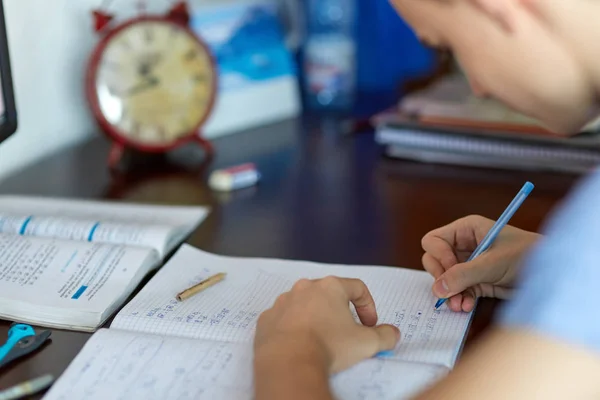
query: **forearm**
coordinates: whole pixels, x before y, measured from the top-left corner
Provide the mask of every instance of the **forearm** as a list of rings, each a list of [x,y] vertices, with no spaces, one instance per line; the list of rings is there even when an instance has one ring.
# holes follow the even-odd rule
[[[465,355],[455,370],[445,379],[417,398],[419,400],[448,399],[474,400],[484,398],[491,400],[498,399],[507,399],[522,400],[537,398],[577,399],[598,398],[600,394],[600,382],[597,378],[600,374],[600,355],[528,332],[504,329],[496,329]]]
[[[333,400],[329,387],[329,372],[326,367],[324,355],[319,347],[308,341],[296,340],[269,344],[261,347],[255,354],[254,365],[254,373],[255,395],[256,400],[277,400],[281,399],[292,400],[308,399],[321,400]]]

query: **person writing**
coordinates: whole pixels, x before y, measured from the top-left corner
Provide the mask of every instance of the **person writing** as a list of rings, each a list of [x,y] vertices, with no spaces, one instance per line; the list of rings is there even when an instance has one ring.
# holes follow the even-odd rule
[[[422,399],[575,399],[600,398],[600,321],[597,317],[596,291],[600,281],[600,171],[584,180],[545,226],[544,236],[507,226],[489,250],[471,262],[465,262],[494,222],[479,216],[466,217],[429,233],[421,240],[424,250],[423,265],[434,277],[433,293],[439,298],[449,298],[445,305],[457,312],[473,310],[476,297],[487,296],[509,299],[495,324],[485,336],[465,354],[453,372],[417,398]],[[600,0],[391,0],[395,7],[421,38],[432,45],[449,47],[462,65],[476,93],[493,96],[544,123],[548,128],[561,133],[576,132],[598,114],[600,103],[600,26],[596,18],[600,15]],[[394,348],[400,339],[400,332],[394,326],[378,325],[376,308],[368,289],[361,281],[330,277],[325,279],[300,281],[259,318],[254,345],[255,389],[257,399],[331,399],[329,376],[381,351]],[[354,304],[362,324],[355,323],[348,307],[349,301]]]

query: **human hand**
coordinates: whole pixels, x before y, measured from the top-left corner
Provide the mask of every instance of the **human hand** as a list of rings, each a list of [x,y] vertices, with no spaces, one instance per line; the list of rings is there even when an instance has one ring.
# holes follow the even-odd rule
[[[423,237],[422,246],[425,252],[422,259],[424,267],[436,280],[433,286],[433,293],[439,298],[449,298],[448,305],[451,310],[468,312],[473,310],[476,297],[494,297],[504,299],[509,296],[517,274],[521,258],[542,235],[526,231],[507,225],[500,233],[488,250],[470,262],[465,262],[494,225],[494,221],[480,216],[468,216],[430,232]]]
[[[262,314],[258,321],[254,345],[256,357],[284,357],[313,352],[320,355],[320,361],[330,373],[335,373],[343,370],[382,351],[393,349],[401,337],[399,330],[391,325],[376,326],[378,318],[373,298],[365,284],[361,280],[330,277],[317,280],[301,280],[296,283],[290,292],[282,294],[276,301],[273,307]],[[350,301],[354,305],[362,325],[356,322],[349,308]]]

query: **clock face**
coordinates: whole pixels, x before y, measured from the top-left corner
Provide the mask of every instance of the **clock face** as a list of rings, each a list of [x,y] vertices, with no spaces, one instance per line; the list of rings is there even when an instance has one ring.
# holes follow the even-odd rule
[[[110,37],[99,58],[94,79],[95,95],[101,115],[115,132],[130,142],[147,146],[162,147],[172,145],[182,138],[192,135],[209,114],[214,97],[216,73],[208,50],[185,28],[171,22],[159,20],[140,21],[125,27]]]

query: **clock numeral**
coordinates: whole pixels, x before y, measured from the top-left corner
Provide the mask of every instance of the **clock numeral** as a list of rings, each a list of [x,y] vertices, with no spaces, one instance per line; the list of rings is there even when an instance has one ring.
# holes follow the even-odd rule
[[[131,43],[126,39],[122,39],[120,45],[121,43],[121,46],[128,50],[132,49]]]
[[[141,125],[139,122],[135,121],[133,121],[132,124],[131,132],[133,136],[138,137],[138,138],[141,137]]]
[[[168,135],[166,129],[163,127],[158,127],[158,136],[159,136],[162,141],[163,139],[163,141],[168,139]]]
[[[151,42],[154,40],[154,32],[152,29],[148,28],[147,27],[144,31],[144,35],[146,42],[150,43]]]
[[[202,74],[198,74],[194,76],[193,79],[197,84],[202,84],[207,82],[208,81],[208,77],[206,75]]]
[[[184,55],[185,60],[190,61],[194,60],[198,55],[197,51],[194,49],[193,49],[189,51]]]

